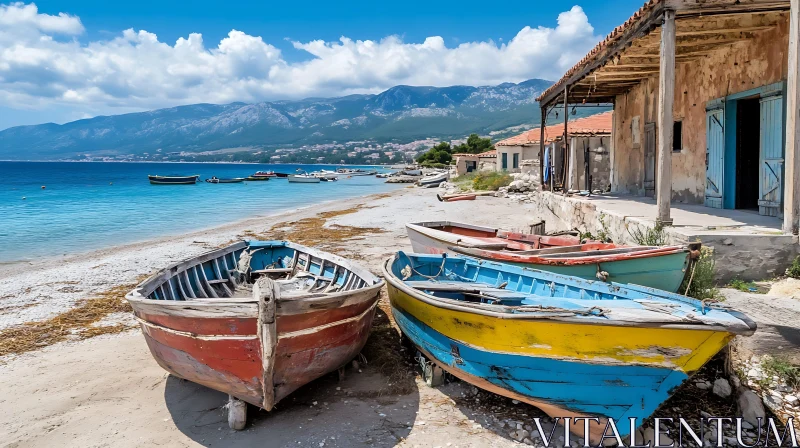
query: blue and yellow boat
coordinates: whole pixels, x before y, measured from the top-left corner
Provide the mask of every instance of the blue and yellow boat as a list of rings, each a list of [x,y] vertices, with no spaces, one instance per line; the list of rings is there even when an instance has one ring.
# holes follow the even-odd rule
[[[532,404],[553,417],[600,417],[600,423],[591,422],[590,438],[597,441],[602,435],[608,418],[613,418],[622,437],[630,433],[629,417],[640,424],[682,383],[724,347],[736,335],[751,335],[756,329],[755,323],[741,313],[654,288],[588,280],[467,257],[442,254],[408,254],[398,251],[384,266],[393,316],[401,330],[425,356],[445,371],[483,389]]]

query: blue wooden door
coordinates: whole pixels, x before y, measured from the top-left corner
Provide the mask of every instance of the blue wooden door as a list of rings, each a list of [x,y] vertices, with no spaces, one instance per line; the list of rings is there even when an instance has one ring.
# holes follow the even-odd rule
[[[723,169],[724,165],[724,113],[723,109],[715,109],[707,111],[707,140],[706,163],[706,172],[705,205],[709,207],[718,208],[722,208]]]
[[[760,99],[760,119],[759,196],[759,214],[770,216],[782,216],[783,168],[784,163],[783,154],[783,105],[782,96],[772,96]]]

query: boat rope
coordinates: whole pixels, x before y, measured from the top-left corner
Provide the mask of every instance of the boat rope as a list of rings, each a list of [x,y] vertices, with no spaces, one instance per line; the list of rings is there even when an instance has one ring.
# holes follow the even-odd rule
[[[421,273],[415,269],[412,265],[413,263],[407,255],[405,256],[409,259],[409,263],[400,271],[403,276],[403,280],[406,280],[411,277],[412,272],[422,277],[433,281],[437,279],[444,272],[445,264],[447,259],[447,255],[443,253],[442,262],[436,275],[430,276]]]
[[[250,263],[252,259],[252,255],[248,250],[243,250],[238,260],[237,265],[237,270],[243,274],[247,274],[250,270]]]
[[[604,282],[608,280],[609,274],[607,271],[603,271],[601,268],[599,261],[597,264],[597,269],[596,278]]]
[[[697,264],[697,260],[693,260],[691,261],[692,267],[690,277],[683,295],[687,295],[688,292],[691,286],[695,270]],[[705,305],[702,306],[705,307]]]

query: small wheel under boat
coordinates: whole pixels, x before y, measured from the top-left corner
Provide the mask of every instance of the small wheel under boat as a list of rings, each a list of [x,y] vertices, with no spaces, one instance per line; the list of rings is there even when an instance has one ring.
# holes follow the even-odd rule
[[[228,423],[230,428],[234,430],[243,430],[247,421],[247,403],[234,397],[229,394],[229,401],[227,406],[228,412]]]
[[[436,387],[441,386],[444,382],[444,377],[445,373],[443,369],[433,362],[427,359],[422,353],[418,351],[416,357],[420,365],[425,383],[430,387]]]

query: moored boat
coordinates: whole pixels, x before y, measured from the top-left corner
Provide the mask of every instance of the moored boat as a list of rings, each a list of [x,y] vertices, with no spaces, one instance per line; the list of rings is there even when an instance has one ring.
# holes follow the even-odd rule
[[[249,176],[243,179],[246,181],[268,181],[274,177],[271,176]]]
[[[209,179],[204,180],[208,183],[224,184],[227,183],[239,183],[244,182],[245,178],[219,178],[213,177]]]
[[[321,182],[321,178],[313,176],[309,174],[297,174],[295,175],[288,175],[288,182],[293,183],[317,183]]]
[[[308,173],[312,176],[317,177],[324,181],[330,181],[337,180],[339,175],[338,173],[333,171],[327,170],[321,170]]]
[[[272,171],[257,171],[257,172],[250,176],[251,177],[276,177],[276,173]]]
[[[289,175],[287,179],[291,183],[319,183],[321,180],[321,178],[308,173],[301,169],[297,169],[297,174]]]
[[[181,176],[168,176],[152,175],[148,175],[149,182],[152,184],[163,185],[175,185],[190,184],[194,184],[198,181],[199,175]]]
[[[354,176],[368,176],[377,174],[377,170],[366,170],[358,168],[354,169],[345,168],[341,168],[336,170],[336,174],[337,173],[341,175]]]
[[[593,241],[583,242],[577,237],[566,235],[555,236],[523,234],[503,231],[498,229],[454,222],[444,221],[440,222],[422,222],[405,224],[414,251],[420,253],[452,253],[543,270],[593,280],[597,279],[627,284],[636,284],[660,289],[671,292],[678,292],[690,265],[691,259],[699,255],[700,243],[694,243],[689,246],[627,246]]]
[[[590,441],[598,442],[609,418],[613,418],[622,438],[630,433],[629,417],[639,426],[682,383],[724,347],[736,335],[751,335],[757,326],[743,314],[682,296],[642,286],[592,281],[461,256],[410,254],[400,252],[386,260],[384,270],[393,317],[402,332],[433,365],[426,369],[426,381],[433,382],[442,375],[439,368],[480,388],[536,406],[552,417],[598,417],[600,423],[592,423],[589,429]],[[571,429],[582,434],[582,425],[572,425]]]
[[[366,342],[383,281],[359,265],[337,256],[285,241],[243,241],[172,265],[149,277],[126,296],[141,327],[151,353],[160,366],[171,374],[231,395],[229,422],[234,429],[241,429],[244,424],[246,406],[238,400],[269,410],[283,398],[302,385],[342,367],[358,354]]]
[[[441,183],[447,181],[449,178],[449,173],[445,171],[443,172],[435,172],[425,176],[418,181],[418,185],[430,188],[434,187],[438,187]]]

